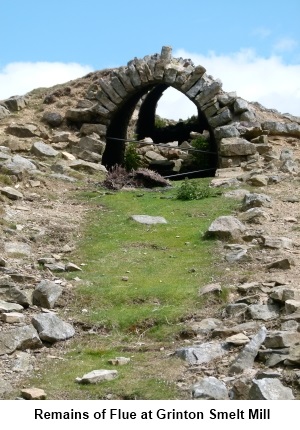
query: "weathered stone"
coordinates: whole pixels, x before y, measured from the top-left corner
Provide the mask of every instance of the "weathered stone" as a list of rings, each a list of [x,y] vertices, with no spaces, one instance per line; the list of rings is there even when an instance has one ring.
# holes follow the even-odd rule
[[[15,136],[23,138],[30,137],[40,136],[41,134],[37,126],[33,124],[17,124],[13,123],[7,127],[6,130],[7,133]]]
[[[283,285],[276,287],[272,288],[272,290],[270,294],[270,297],[275,300],[282,302],[284,302],[287,300],[300,300],[300,290],[292,286],[287,286]]]
[[[90,124],[86,123],[82,125],[80,129],[80,134],[86,136],[88,136],[94,133],[95,133],[101,137],[101,136],[105,136],[107,131],[107,126],[103,124]]]
[[[193,69],[192,73],[189,73],[183,84],[181,88],[181,90],[186,92],[187,91],[193,87],[202,77],[205,74],[206,70],[203,66],[197,66],[197,67]]]
[[[229,109],[225,108],[225,110],[219,114],[213,117],[209,118],[208,119],[209,125],[214,128],[219,127],[223,125],[228,124],[232,119],[232,115]]]
[[[0,188],[0,193],[4,195],[10,199],[11,200],[16,200],[21,199],[23,198],[23,194],[19,191],[14,188],[7,186],[6,187]]]
[[[248,311],[251,318],[257,320],[261,320],[266,321],[271,320],[277,318],[280,314],[279,307],[275,305],[269,305],[253,304],[248,307]]]
[[[237,199],[239,200],[244,198],[245,196],[246,195],[250,193],[249,191],[245,189],[240,189],[240,188],[238,189],[229,191],[225,193],[224,192],[224,197],[229,198]]]
[[[100,78],[98,81],[99,84],[101,88],[111,100],[113,102],[117,105],[123,101],[123,100],[110,84],[110,82],[106,79]]]
[[[281,330],[284,331],[298,331],[299,327],[300,327],[298,322],[293,320],[288,320],[290,321],[283,322],[281,325]]]
[[[75,335],[75,331],[71,324],[67,323],[63,321],[53,313],[40,313],[42,314],[35,315],[32,319],[32,323],[38,332],[40,339],[47,342],[52,343],[59,341],[63,341],[72,337]]]
[[[289,388],[284,386],[278,379],[268,378],[263,378],[265,379],[254,380],[249,392],[248,400],[294,400],[294,396],[292,390]]]
[[[255,377],[256,380],[267,378],[273,378],[271,379],[277,378],[277,379],[281,377],[281,373],[280,372],[268,369],[266,370],[261,370],[258,372],[257,373]]]
[[[230,399],[231,400],[247,400],[250,388],[250,384],[248,379],[244,378],[236,380],[233,384],[232,388],[229,393]]]
[[[236,127],[230,124],[231,125],[226,125],[215,128],[214,132],[216,140],[220,140],[224,138],[230,138],[239,137],[240,134]]]
[[[207,86],[205,86],[195,99],[196,102],[202,107],[206,104],[215,96],[219,93],[222,87],[222,85],[221,81],[217,80],[214,81],[214,82]],[[227,111],[227,108],[224,109]],[[221,125],[223,124],[218,124]]]
[[[77,160],[69,163],[69,168],[80,171],[88,172],[86,173],[92,174],[96,172],[100,172],[107,173],[107,172],[106,168],[102,165],[101,164],[93,163],[81,160]]]
[[[245,122],[249,122],[249,123],[257,121],[256,120],[256,116],[254,112],[252,111],[244,111],[240,116],[240,121]]]
[[[263,221],[270,220],[270,218],[269,214],[265,211],[257,207],[256,207],[248,209],[244,212],[242,212],[239,216],[240,221],[245,222],[259,224],[261,224]]]
[[[20,323],[24,322],[25,318],[26,317],[22,314],[18,312],[5,312],[0,315],[0,316],[3,322],[10,324],[19,323]],[[0,302],[1,304],[1,300]],[[1,309],[0,311],[1,313]]]
[[[10,115],[10,111],[5,107],[2,105],[0,105],[0,120],[1,120]]]
[[[42,347],[42,344],[39,337],[37,332],[32,325],[27,325],[21,327],[15,328],[6,332],[0,333],[0,355],[9,354],[13,352],[18,349],[19,350],[34,349]]]
[[[218,95],[218,99],[219,103],[223,106],[225,106],[233,104],[237,97],[236,92],[231,92],[227,93]]]
[[[248,308],[248,305],[244,303],[235,303],[231,304],[228,304],[225,309],[227,315],[231,317],[236,317],[245,314]]]
[[[286,359],[285,364],[290,365],[297,366],[295,365],[300,365],[300,345],[295,345],[290,347],[289,353],[286,357]]]
[[[215,343],[209,342],[211,343],[204,343],[200,345],[190,346],[192,347],[187,347],[176,350],[176,355],[187,362],[192,365],[206,363],[210,362],[216,358],[222,357],[224,355],[228,352],[228,348],[227,344]]]
[[[299,165],[297,161],[289,160],[287,160],[283,162],[279,170],[282,172],[292,174],[298,174],[299,172]]]
[[[5,243],[4,248],[5,253],[12,256],[12,255],[16,258],[20,258],[25,256],[29,256],[31,253],[31,246],[25,243],[17,242],[9,242]]]
[[[214,377],[205,377],[200,380],[192,386],[192,399],[211,400],[228,400],[228,392],[225,384],[221,381]]]
[[[80,378],[76,378],[76,382],[77,382],[81,384],[96,384],[105,381],[109,381],[114,379],[118,376],[118,372],[115,370],[111,370],[102,369],[98,370],[94,370],[84,375]]]
[[[208,284],[204,286],[199,289],[199,294],[200,296],[212,293],[215,293],[220,294],[222,290],[221,284],[219,283],[211,283],[213,284]]]
[[[2,300],[0,300],[0,313],[15,312],[23,310],[23,306],[20,305],[16,303],[12,303],[6,302]]]
[[[292,249],[293,247],[293,240],[286,237],[280,237],[262,236],[263,244],[265,247],[277,249]]]
[[[164,157],[158,153],[154,151],[147,151],[145,155],[146,159],[150,161],[156,160],[154,161],[162,160],[166,160],[166,157]]]
[[[15,175],[18,176],[24,172],[27,172],[36,171],[37,169],[34,163],[30,161],[30,160],[19,155],[15,155],[9,160],[8,160],[2,165],[6,172],[11,175]]]
[[[285,310],[286,314],[290,314],[295,312],[300,311],[300,301],[294,300],[286,300],[285,303]]]
[[[267,331],[265,327],[262,327],[259,331],[244,348],[234,361],[230,367],[229,371],[229,375],[239,374],[242,373],[247,369],[252,368],[255,359],[257,355],[259,349],[262,344],[265,340]]]
[[[141,215],[132,215],[130,218],[135,221],[139,223],[151,225],[154,224],[166,224],[167,222],[165,218],[157,216]]]
[[[257,152],[256,145],[242,138],[238,137],[231,137],[227,138],[222,138],[220,144],[220,154],[223,156],[229,156],[227,157],[236,156],[243,156],[255,154]]]
[[[48,269],[53,272],[64,272],[65,270],[65,264],[61,262],[55,262],[53,263],[48,263],[44,264],[44,268],[47,269]]]
[[[206,318],[202,320],[201,321],[192,323],[189,327],[196,333],[200,333],[198,334],[205,333],[203,334],[208,333],[217,328],[217,327],[221,327],[224,323],[220,320],[215,318]]]
[[[291,136],[300,137],[300,125],[296,123],[282,123],[274,121],[267,121],[263,123],[262,124],[263,129],[268,130],[270,135],[287,135]]]
[[[269,179],[267,175],[257,174],[252,176],[245,182],[255,187],[260,187],[267,186],[268,184]]]
[[[266,265],[266,268],[269,269],[275,268],[283,270],[287,270],[292,268],[290,267],[295,264],[291,258],[283,258],[278,260],[277,260],[270,263]]]
[[[33,304],[46,308],[50,309],[54,307],[56,302],[61,295],[63,290],[61,286],[49,280],[42,280],[36,287],[33,293]]]
[[[54,112],[46,111],[43,115],[42,120],[52,127],[57,127],[61,125],[63,121],[63,117],[60,113],[56,112]]]
[[[266,337],[264,344],[265,344],[266,348],[282,348],[289,347],[298,343],[300,343],[300,333],[296,332],[280,331],[276,331],[274,332],[269,332]]]
[[[44,390],[43,389],[35,388],[30,388],[26,389],[22,389],[21,391],[21,395],[24,399],[29,400],[45,400],[46,398],[46,394]]]
[[[234,104],[234,113],[236,114],[240,114],[248,110],[248,106],[249,106],[247,101],[241,98],[237,98]]]
[[[244,247],[238,247],[229,252],[228,251],[225,255],[225,259],[228,263],[232,264],[242,262],[249,261],[250,258],[248,254],[248,250],[247,247],[243,246]]]
[[[247,344],[250,340],[248,336],[247,336],[242,333],[238,333],[226,338],[226,342],[231,344],[239,346],[239,345],[243,345]]]
[[[97,153],[85,150],[77,152],[77,156],[79,159],[87,161],[87,162],[98,163],[102,161],[102,156]],[[71,161],[73,161],[72,159]]]
[[[109,364],[116,366],[120,366],[127,365],[131,360],[130,358],[126,357],[116,357],[116,358],[109,360],[108,359]]]
[[[111,77],[111,84],[116,93],[123,99],[127,97],[127,95],[128,95],[126,90],[120,79],[119,79],[116,75]]]
[[[0,267],[6,267],[6,263],[7,264],[5,259],[1,257],[0,258]]]
[[[31,152],[37,156],[46,157],[54,157],[58,155],[58,152],[49,145],[48,145],[43,142],[40,141],[38,142],[33,143],[31,150]]]
[[[92,122],[96,115],[95,116],[94,108],[81,108],[83,109],[77,108],[72,108],[68,109],[65,115],[65,116],[67,120],[72,122],[81,123]]]
[[[244,196],[242,208],[244,211],[255,207],[271,207],[271,199],[268,195],[264,194],[250,193],[250,194]]]
[[[69,262],[65,265],[65,271],[69,272],[78,271],[82,271],[82,269],[73,263]]]
[[[208,237],[214,237],[218,238],[222,240],[231,240],[240,238],[241,233],[245,231],[245,227],[236,217],[230,216],[221,216],[212,222],[207,231],[205,235]]]
[[[17,112],[21,110],[26,107],[27,101],[26,103],[26,98],[23,96],[13,96],[9,98],[2,101],[1,103],[3,103],[10,112]],[[1,105],[0,107],[1,109]]]

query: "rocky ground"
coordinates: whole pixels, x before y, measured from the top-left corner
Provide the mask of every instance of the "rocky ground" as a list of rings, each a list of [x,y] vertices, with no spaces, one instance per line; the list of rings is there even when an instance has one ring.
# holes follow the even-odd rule
[[[237,166],[218,170],[212,182],[213,187],[228,187],[227,197],[241,199],[240,210],[231,217],[224,217],[211,224],[208,234],[219,238],[219,252],[223,255],[224,275],[214,283],[203,288],[201,292],[211,305],[209,318],[204,309],[202,319],[190,322],[190,335],[174,353],[186,361],[185,372],[177,382],[183,390],[188,390],[193,398],[276,399],[300,399],[300,296],[298,255],[300,251],[299,222],[300,140],[296,132],[280,128],[285,122],[299,124],[299,119],[268,110],[254,104],[258,117],[273,124],[269,131],[253,138],[260,151]],[[87,106],[84,93],[98,77],[97,73],[50,90],[36,90],[24,98],[16,98],[0,105],[0,313],[0,398],[5,398],[23,383],[25,376],[38,371],[40,359],[54,361],[68,348],[68,339],[78,334],[68,316],[73,289],[82,267],[76,265],[67,257],[76,245],[83,216],[90,209],[71,198],[74,191],[102,178],[106,170],[101,164],[101,155],[105,147],[102,128],[97,124],[85,123],[80,130],[66,122],[65,113],[71,106]],[[221,310],[217,298],[222,291],[228,295],[228,305]],[[74,272],[74,282],[67,281],[63,275],[69,271]],[[258,128],[250,124],[246,128],[250,134]]]

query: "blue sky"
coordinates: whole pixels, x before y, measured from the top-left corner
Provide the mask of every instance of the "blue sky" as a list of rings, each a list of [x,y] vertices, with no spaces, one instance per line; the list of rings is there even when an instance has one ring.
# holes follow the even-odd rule
[[[197,64],[202,64],[214,78],[221,78],[225,91],[237,91],[238,95],[250,101],[259,101],[267,107],[300,116],[300,0],[288,0],[281,2],[254,0],[248,2],[216,0],[212,2],[197,0],[174,1],[153,0],[149,2],[116,0],[111,1],[89,0],[53,0],[49,1],[33,0],[0,0],[1,12],[0,41],[0,99],[16,94],[22,94],[36,87],[52,85],[82,76],[90,71],[125,65],[132,58],[160,52],[162,45],[173,46],[173,55],[192,59]],[[166,116],[184,117],[189,110],[186,104],[178,101],[180,93],[168,90],[162,100],[161,113]]]

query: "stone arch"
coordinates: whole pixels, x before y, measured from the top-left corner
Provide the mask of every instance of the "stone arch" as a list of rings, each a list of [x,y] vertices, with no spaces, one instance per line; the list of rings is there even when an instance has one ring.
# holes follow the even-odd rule
[[[172,58],[172,47],[163,47],[161,53],[130,61],[127,66],[103,71],[102,75],[89,90],[87,96],[94,103],[92,108],[87,109],[91,119],[85,122],[98,122],[105,129],[106,147],[103,157],[103,163],[109,167],[115,164],[119,164],[123,162],[124,142],[110,139],[113,138],[125,139],[128,124],[131,116],[138,102],[143,96],[147,95],[142,109],[151,114],[148,121],[152,122],[155,111],[154,107],[165,89],[171,86],[184,94],[196,105],[198,116],[210,132],[212,149],[217,153],[216,168],[226,164],[226,159],[246,157],[256,152],[254,145],[246,141],[246,148],[235,140],[242,134],[233,123],[255,120],[255,115],[248,107],[248,103],[244,100],[237,97],[235,93],[224,93],[221,81],[207,74],[205,69],[202,65],[195,66],[190,59]],[[234,143],[229,139],[235,139]]]

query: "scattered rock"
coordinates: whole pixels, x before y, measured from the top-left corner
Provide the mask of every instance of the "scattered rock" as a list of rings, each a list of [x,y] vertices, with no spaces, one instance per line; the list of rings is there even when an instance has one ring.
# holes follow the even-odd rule
[[[19,191],[14,188],[7,186],[6,187],[0,188],[0,192],[11,200],[16,200],[23,199],[23,194]]]
[[[63,288],[59,285],[54,282],[47,280],[42,280],[36,287],[33,293],[33,304],[42,307],[49,309],[53,308],[56,302],[61,295],[63,290]]]
[[[221,381],[214,377],[205,377],[192,386],[192,399],[211,400],[228,400],[228,392],[225,384]]]
[[[28,325],[20,327],[4,332],[0,332],[0,355],[10,354],[16,350],[21,350],[41,348],[42,344],[37,332],[32,325]]]
[[[222,216],[213,221],[205,235],[207,237],[214,237],[223,240],[231,240],[238,239],[243,231],[244,232],[245,228],[244,224],[241,223],[236,217],[232,216]]]
[[[58,152],[49,145],[48,145],[43,142],[39,141],[32,144],[31,152],[37,156],[44,157],[56,157],[58,154]]]
[[[29,388],[27,389],[23,389],[21,392],[21,396],[26,400],[45,400],[47,396],[46,395],[45,391],[43,389],[35,388]]]
[[[203,343],[203,344],[179,349],[176,351],[176,355],[184,360],[193,365],[197,364],[208,363],[215,359],[224,355],[228,352],[228,348],[226,344],[214,343]]]
[[[63,321],[53,313],[45,313],[47,314],[40,313],[42,314],[35,315],[32,319],[32,323],[38,332],[40,339],[46,342],[53,343],[59,341],[63,341],[72,337],[75,335],[75,331],[71,324],[67,323]]]
[[[291,389],[285,386],[281,383],[279,379],[267,378],[262,378],[264,379],[254,380],[249,392],[249,400],[294,400],[294,396]]]
[[[259,348],[263,343],[266,337],[267,331],[265,327],[262,327],[260,330],[251,340],[244,348],[238,356],[234,361],[230,367],[229,371],[229,375],[239,374],[244,372],[247,369],[252,368],[255,359],[258,353]]]
[[[157,224],[167,224],[167,222],[165,218],[158,216],[140,215],[132,215],[130,218],[135,221],[142,224],[146,224],[150,225]]]
[[[94,370],[84,375],[80,378],[76,378],[76,382],[80,383],[81,384],[95,384],[100,383],[104,381],[109,381],[114,379],[118,376],[118,372],[115,370],[111,370],[101,369],[99,370]]]

